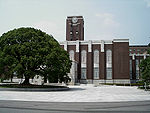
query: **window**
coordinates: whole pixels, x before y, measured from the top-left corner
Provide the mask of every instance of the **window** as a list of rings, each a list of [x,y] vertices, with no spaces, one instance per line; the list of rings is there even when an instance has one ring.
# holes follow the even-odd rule
[[[94,64],[99,64],[99,51],[98,50],[94,50]]]
[[[82,64],[86,64],[86,52],[87,51],[83,50],[81,52],[81,62]]]
[[[81,79],[86,79],[86,68],[81,68]]]
[[[94,62],[94,66],[93,77],[95,79],[99,79],[99,51],[98,50],[94,50],[94,58],[93,56],[94,60],[93,58]]]
[[[132,79],[132,60],[130,60],[130,79]]]
[[[136,79],[139,79],[139,61],[140,60],[136,59]]]
[[[133,49],[129,49],[130,53],[132,50]]]
[[[107,66],[106,64],[107,67],[112,67],[112,51],[111,50],[107,50],[106,53],[106,62]]]
[[[112,68],[107,68],[106,71],[107,71],[107,75],[106,78],[108,79],[112,79]]]
[[[140,50],[141,49],[137,49],[138,53]]]
[[[112,79],[112,51],[108,49],[106,52],[106,79]]]
[[[99,68],[97,67],[98,68],[94,68],[94,79],[99,79]]]
[[[139,70],[139,61],[140,60],[136,59],[136,70]]]
[[[70,60],[72,60],[73,62],[74,58],[74,51],[72,49],[69,53]]]

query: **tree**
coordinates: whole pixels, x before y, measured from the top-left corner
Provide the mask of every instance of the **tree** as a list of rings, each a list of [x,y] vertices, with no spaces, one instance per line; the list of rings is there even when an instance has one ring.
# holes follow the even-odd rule
[[[150,82],[150,57],[145,58],[147,59],[142,60],[142,61],[139,66],[140,67],[141,79],[145,82]],[[148,50],[148,54],[150,54],[150,50]]]
[[[17,75],[17,77],[25,77],[23,84],[29,84],[29,79],[34,77],[35,75],[39,75],[44,76],[45,80],[48,78],[57,78],[58,81],[58,79],[66,77],[68,72],[70,71],[71,65],[71,61],[69,60],[69,56],[67,52],[61,48],[60,47],[59,43],[51,36],[45,33],[40,30],[32,28],[19,28],[7,32],[3,34],[0,38],[0,73],[1,77],[7,78],[11,78],[15,75]]]
[[[150,43],[149,42],[148,47],[150,47]]]

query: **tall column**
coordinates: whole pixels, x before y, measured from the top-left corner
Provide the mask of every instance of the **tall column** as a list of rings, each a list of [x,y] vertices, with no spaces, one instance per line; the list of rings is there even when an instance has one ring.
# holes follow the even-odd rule
[[[93,57],[92,50],[92,41],[89,41],[88,43],[88,47],[87,60],[87,79],[93,79],[93,75],[92,77],[93,73],[93,64],[92,66],[93,62],[93,58],[92,55]]]
[[[100,67],[99,65],[100,68],[99,70],[100,74],[99,72],[100,76],[100,79],[105,79],[105,59],[104,46],[104,41],[102,39],[101,43],[101,47],[100,60]]]
[[[135,80],[136,78],[136,68],[135,55],[133,53],[132,58],[132,79]]]
[[[81,76],[81,64],[80,51],[80,43],[78,39],[76,42],[76,55],[75,59],[78,63],[77,65],[78,75],[77,73],[77,78],[80,82]]]
[[[67,41],[65,41],[64,46],[64,50],[68,51],[67,50]]]

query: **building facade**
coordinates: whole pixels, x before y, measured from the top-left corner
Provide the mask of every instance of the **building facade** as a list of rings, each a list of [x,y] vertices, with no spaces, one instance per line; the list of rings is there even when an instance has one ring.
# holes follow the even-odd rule
[[[149,57],[150,56],[147,52],[148,49],[150,49],[150,47],[149,47],[146,45],[136,45],[132,46],[129,46],[129,54],[130,58],[129,62],[130,66],[129,65],[130,69],[130,77],[131,83],[134,83],[140,80],[140,72],[139,65],[141,61],[147,57]]]
[[[61,47],[65,49],[69,54],[72,61],[72,66],[69,75],[72,80],[72,84],[79,83],[91,83],[95,84],[104,83],[119,83],[123,84],[128,83],[134,83],[140,80],[140,73],[139,64],[142,60],[149,56],[149,54],[147,54],[147,49],[150,48],[146,45],[129,46],[129,41],[128,39],[124,39],[102,40],[87,40],[89,41],[84,40],[84,20],[82,16],[68,16],[66,22],[66,41],[62,42],[60,42]]]
[[[84,21],[82,16],[70,16],[72,17],[67,17],[66,24],[66,41],[62,42],[60,42],[61,47],[65,49],[69,54],[70,55],[70,59],[75,63],[72,64],[76,64],[76,66],[72,66],[71,72],[77,73],[75,74],[71,74],[70,72],[69,76],[75,80],[72,79],[73,83],[78,83],[76,82],[83,83],[130,83],[130,77],[129,58],[130,60],[129,53],[129,40],[127,39],[123,39],[103,40],[93,40],[85,41],[84,38]]]

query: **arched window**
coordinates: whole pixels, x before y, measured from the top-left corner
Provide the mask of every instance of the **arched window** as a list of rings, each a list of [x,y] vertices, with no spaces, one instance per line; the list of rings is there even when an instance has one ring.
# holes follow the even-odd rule
[[[70,60],[72,60],[73,62],[74,58],[74,51],[72,50],[70,50],[69,54]]]
[[[99,51],[98,50],[94,50],[94,64],[99,64]]]
[[[82,64],[86,64],[86,52],[87,51],[83,50],[81,52],[81,62]]]
[[[112,52],[109,48],[106,52],[106,78],[108,79],[112,79]]]
[[[86,56],[87,52],[84,50],[82,50],[81,53],[81,79],[86,79],[86,70],[87,72],[86,67],[86,63],[87,59],[86,61],[87,56],[86,58],[87,54]]]
[[[112,67],[112,51],[111,50],[107,50],[106,53],[106,59],[107,67]]]
[[[92,78],[96,79],[99,79],[99,51],[98,50],[94,50],[94,69],[93,73],[94,77]]]

